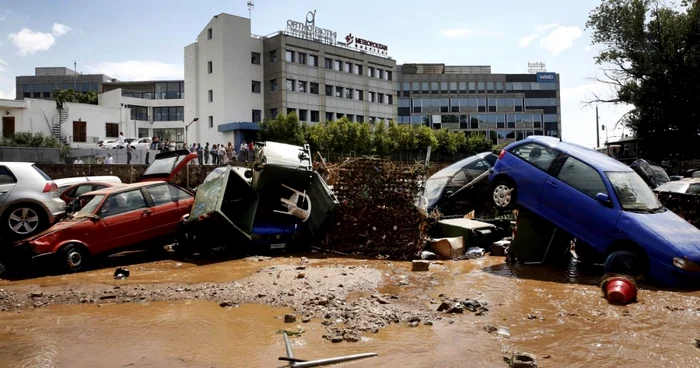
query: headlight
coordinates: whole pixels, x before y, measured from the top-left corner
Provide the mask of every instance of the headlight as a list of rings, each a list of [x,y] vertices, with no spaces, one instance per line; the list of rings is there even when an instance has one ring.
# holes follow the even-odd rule
[[[689,260],[682,258],[675,257],[674,256],[673,261],[674,266],[680,269],[691,272],[700,272],[700,266],[699,264]]]

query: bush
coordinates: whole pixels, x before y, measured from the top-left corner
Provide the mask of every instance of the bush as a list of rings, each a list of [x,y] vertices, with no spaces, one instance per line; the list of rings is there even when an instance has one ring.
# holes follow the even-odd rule
[[[17,132],[10,137],[0,139],[0,146],[9,147],[18,147],[41,148],[59,148],[62,159],[63,158],[67,157],[70,152],[70,146],[65,145],[56,138],[52,136],[46,136],[41,133]]]
[[[449,155],[460,153],[468,155],[492,150],[492,142],[483,134],[472,134],[468,137],[462,132],[450,131],[446,129],[434,130],[424,125],[402,124],[397,124],[393,121],[372,123],[364,122],[351,122],[346,118],[342,118],[335,121],[309,124],[300,122],[293,112],[287,116],[280,114],[274,119],[269,119],[262,122],[258,134],[259,141],[273,141],[297,145],[308,143],[313,151],[318,151],[325,155],[332,154],[375,155],[384,157],[394,152],[419,153],[425,152],[429,145],[436,152]]]

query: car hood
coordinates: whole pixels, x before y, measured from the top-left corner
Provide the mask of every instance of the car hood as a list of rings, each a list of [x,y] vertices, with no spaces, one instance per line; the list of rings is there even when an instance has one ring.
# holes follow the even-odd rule
[[[182,169],[186,167],[188,163],[199,156],[195,153],[191,153],[187,150],[176,150],[157,154],[154,160],[144,172],[140,179],[141,182],[150,181],[166,181],[170,182]]]
[[[646,227],[668,242],[683,255],[694,257],[700,256],[700,230],[677,215],[669,210],[659,213],[640,213],[626,212],[628,218],[633,221]]]
[[[61,221],[55,224],[49,228],[37,234],[24,239],[19,242],[25,242],[37,240],[43,237],[54,234],[61,231],[71,228],[89,219],[87,218],[80,218],[78,219],[74,219]]]

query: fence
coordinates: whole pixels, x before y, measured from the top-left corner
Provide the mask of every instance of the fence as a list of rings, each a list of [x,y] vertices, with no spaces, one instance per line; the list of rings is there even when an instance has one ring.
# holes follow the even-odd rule
[[[380,158],[396,162],[409,163],[424,162],[426,158],[426,151],[416,152],[393,152]],[[432,151],[430,159],[430,162],[437,163],[453,163],[464,159],[474,155],[471,153],[462,153],[446,154]],[[339,153],[328,153],[323,155],[327,162],[341,162],[347,158],[352,158],[363,157],[366,155],[353,152],[343,152]]]
[[[62,162],[59,148],[40,148],[18,147],[0,147],[0,161],[9,162],[23,162],[46,163],[58,163]]]

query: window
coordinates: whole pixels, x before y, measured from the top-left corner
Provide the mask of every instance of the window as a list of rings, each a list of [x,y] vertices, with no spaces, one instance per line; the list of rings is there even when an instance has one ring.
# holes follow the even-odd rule
[[[299,112],[299,120],[302,121],[308,121],[308,110],[302,109],[300,109]]]
[[[390,81],[392,81],[392,72],[388,70],[386,72],[386,79]]]
[[[252,81],[252,90],[251,88],[252,93],[261,93],[261,82],[259,81]]]
[[[299,52],[298,55],[298,63],[302,64],[306,64],[307,62],[307,55],[308,54]]]
[[[311,82],[310,85],[309,92],[312,94],[314,94],[318,95],[319,93],[319,87],[318,83]]]
[[[350,99],[354,98],[353,97],[353,89],[351,88],[346,88],[345,91],[345,98]]]
[[[99,188],[93,189],[94,185],[90,184],[84,184],[86,185],[81,185],[70,191],[73,193],[69,193],[65,194],[70,198],[76,198],[82,195],[91,191],[101,189]]]
[[[457,82],[449,82],[449,90],[452,91],[457,91]]]
[[[344,117],[344,114],[342,113],[336,113],[336,119],[340,119]]]
[[[324,65],[326,69],[332,69],[333,65],[333,60],[329,58],[324,58]]]
[[[325,117],[327,122],[330,122],[334,120],[333,118],[334,114],[333,112],[326,112],[326,117]]]
[[[296,109],[292,108],[288,108],[287,111],[287,115],[295,114],[296,116]]]
[[[385,71],[382,69],[376,69],[376,71],[378,75],[377,77],[380,79],[384,79],[385,77]]]
[[[356,89],[355,91],[354,89],[354,99],[359,100],[363,100],[363,91],[361,90]]]
[[[444,92],[448,91],[448,82],[440,82],[440,90]]]
[[[373,67],[368,67],[368,76],[370,77],[374,77],[375,73],[375,68]]]
[[[355,64],[354,66],[353,73],[358,75],[362,75],[362,65],[358,64]]]
[[[208,90],[208,102],[213,102],[213,90]]]
[[[360,123],[364,122],[364,116],[362,115],[357,115],[356,118],[356,122]]]
[[[345,62],[343,71],[347,73],[351,73],[352,72],[352,68],[353,64],[349,62]]]
[[[136,189],[125,192],[114,194],[109,197],[102,206],[99,213],[101,217],[107,217],[116,215],[145,208],[147,208],[146,202],[140,189]]]
[[[372,102],[376,102],[376,93],[374,92],[368,92],[369,97],[369,101]]]
[[[270,91],[272,92],[277,91],[278,86],[277,81],[278,80],[274,79],[269,81],[270,87]]]
[[[253,64],[260,65],[260,53],[252,52],[251,55],[251,63]]]
[[[518,146],[511,150],[511,153],[515,155],[544,171],[548,171],[555,158],[559,156],[560,152],[535,143],[530,143]]]
[[[117,137],[119,136],[119,132],[118,123],[105,123],[106,132],[105,133],[105,137],[108,138],[113,137]]]
[[[475,91],[476,89],[476,82],[468,82],[468,87],[469,91]]]
[[[486,86],[487,91],[493,91],[494,89],[494,83],[492,82],[488,82],[487,81]]]
[[[313,122],[319,122],[319,111],[311,110],[310,115],[310,121]]]
[[[213,72],[213,65],[212,61],[208,61],[207,66],[208,74],[214,73]]]
[[[557,176],[558,179],[594,199],[598,193],[608,194],[607,188],[598,172],[592,167],[577,159],[572,157],[568,157],[562,166]]]
[[[305,81],[297,81],[297,87],[296,91],[302,93],[306,93],[307,91],[307,82]]]
[[[178,107],[172,106],[174,107],[153,107],[153,121],[184,121],[184,107],[180,106]]]
[[[287,79],[286,82],[286,87],[287,91],[294,91],[295,89],[295,80],[291,79]]]
[[[184,82],[156,82],[154,88],[155,86],[155,99],[179,99],[184,98]],[[142,93],[141,96],[133,96],[135,97],[146,98],[150,98],[146,93]]]
[[[277,54],[276,50],[273,50],[268,53],[269,58],[269,62],[272,63],[276,62],[277,60]]]
[[[334,70],[338,71],[342,71],[342,66],[343,62],[339,60],[335,60],[334,66]]]
[[[343,96],[343,87],[337,86],[336,85],[335,92],[335,97],[342,98]]]
[[[212,28],[208,28],[207,32],[208,36],[207,36],[209,41],[210,40],[211,40],[213,36],[213,32]]]
[[[213,120],[213,116],[209,116],[208,118],[209,128],[213,128],[214,125]]]
[[[382,93],[377,93],[377,102],[380,103],[384,103],[384,94]]]
[[[294,62],[295,58],[295,52],[290,50],[286,50],[285,55],[285,60],[288,62]]]
[[[190,198],[192,196],[183,190],[172,185],[164,184],[148,187],[147,186],[147,191],[156,206]]]
[[[252,110],[252,121],[253,123],[257,123],[261,122],[262,118],[262,114],[261,110],[254,110],[256,109]]]
[[[325,85],[325,95],[328,96],[333,96],[333,86],[331,85]]]
[[[307,65],[315,67],[318,67],[318,56],[316,55],[309,55]]]
[[[149,121],[148,114],[148,108],[144,106],[130,105],[125,106],[130,109],[130,116],[131,120],[145,121]]]
[[[388,94],[386,95],[387,99],[387,104],[393,105],[393,95]]]
[[[346,117],[349,121],[354,122],[354,115],[350,114],[349,113]]]
[[[277,108],[274,108],[270,109],[270,114],[271,118],[276,118],[278,114],[278,110]]]

